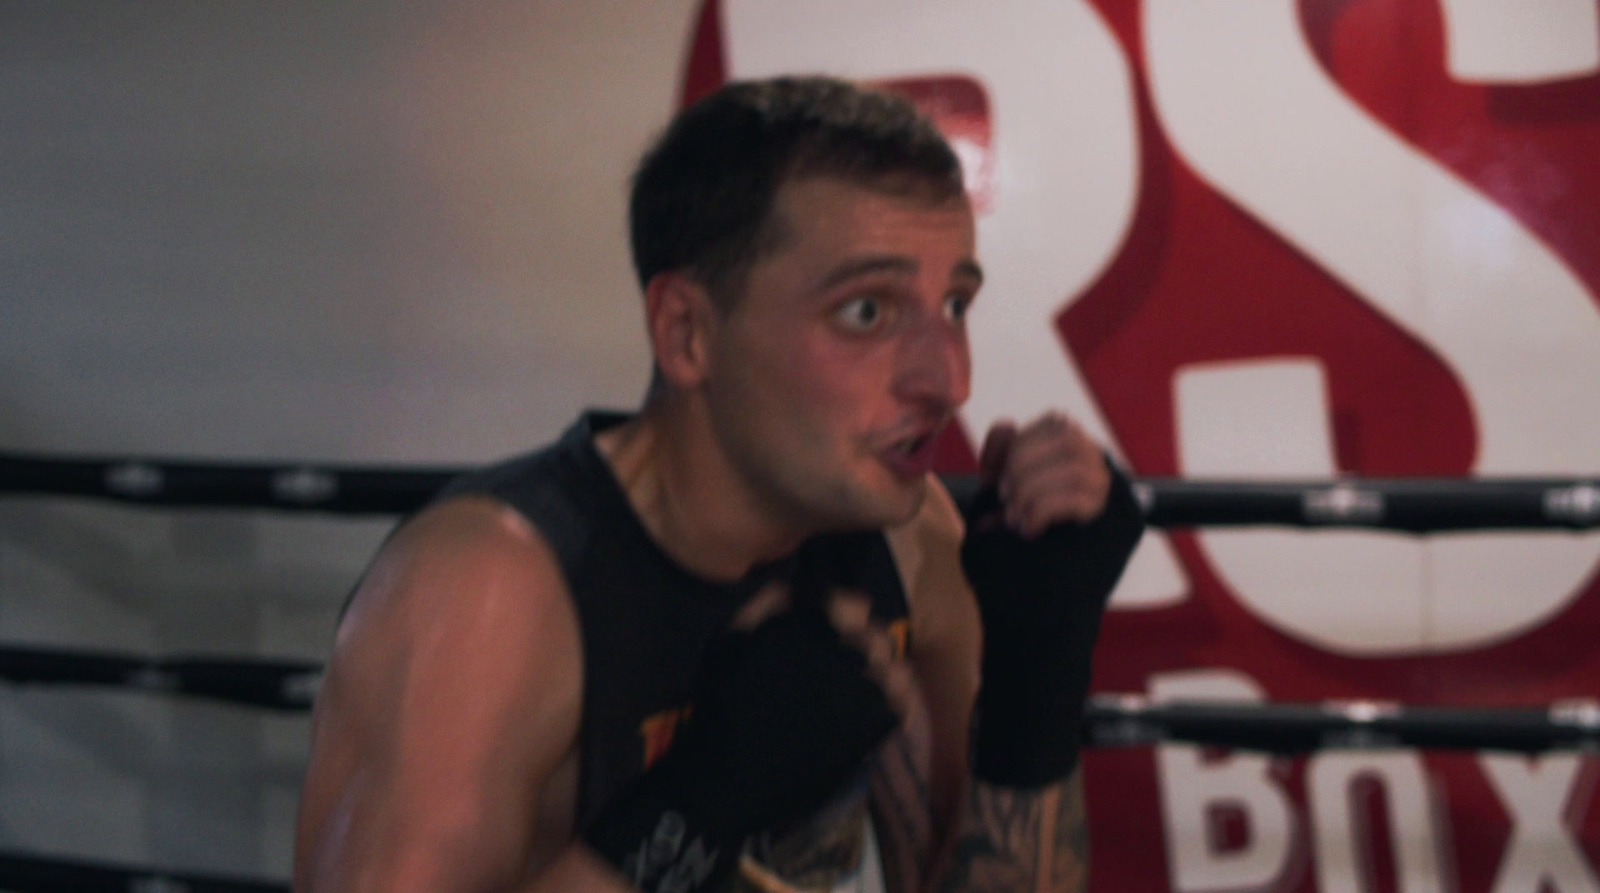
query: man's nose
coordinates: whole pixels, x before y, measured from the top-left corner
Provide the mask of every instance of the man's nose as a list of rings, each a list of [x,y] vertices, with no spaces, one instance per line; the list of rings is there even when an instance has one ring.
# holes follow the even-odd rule
[[[965,329],[958,323],[939,315],[921,321],[908,334],[901,346],[895,386],[896,394],[903,399],[923,404],[939,412],[951,411],[964,404],[970,394],[970,357]]]

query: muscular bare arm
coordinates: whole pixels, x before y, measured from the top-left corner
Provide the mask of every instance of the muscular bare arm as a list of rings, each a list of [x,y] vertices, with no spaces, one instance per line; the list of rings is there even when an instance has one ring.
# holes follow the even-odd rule
[[[581,704],[581,646],[575,619],[553,556],[541,538],[515,513],[487,499],[461,499],[430,509],[406,525],[384,547],[359,589],[341,626],[314,717],[312,751],[297,830],[294,888],[301,893],[358,891],[627,890],[619,877],[583,847],[565,844],[571,817],[549,809],[561,767],[573,751]]]

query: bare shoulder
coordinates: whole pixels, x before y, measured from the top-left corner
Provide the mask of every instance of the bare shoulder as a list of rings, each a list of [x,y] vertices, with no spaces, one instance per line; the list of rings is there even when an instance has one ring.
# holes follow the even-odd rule
[[[327,695],[337,697],[343,683],[397,692],[389,683],[429,684],[437,677],[462,683],[500,681],[489,690],[476,692],[476,698],[517,697],[519,693],[503,683],[537,674],[541,683],[537,694],[554,706],[576,695],[580,684],[577,624],[557,560],[542,536],[513,509],[486,497],[463,497],[432,507],[408,522],[383,547],[354,596],[337,634]],[[388,680],[375,676],[403,670],[440,675]]]
[[[371,633],[400,630],[390,627],[421,625],[436,631],[439,621],[447,624],[446,631],[469,631],[490,637],[510,633],[484,624],[489,619],[529,621],[532,632],[555,632],[550,623],[570,611],[558,561],[543,537],[515,510],[491,498],[471,496],[454,499],[429,508],[405,524],[382,548],[354,596],[339,631],[335,655]]]
[[[539,533],[509,507],[484,497],[462,497],[430,508],[409,521],[385,544],[359,587],[342,622],[314,716],[312,751],[297,830],[296,886],[300,889],[365,889],[352,878],[390,889],[446,889],[469,879],[506,882],[525,869],[538,815],[539,796],[575,743],[581,707],[581,646],[576,620],[555,556]]]

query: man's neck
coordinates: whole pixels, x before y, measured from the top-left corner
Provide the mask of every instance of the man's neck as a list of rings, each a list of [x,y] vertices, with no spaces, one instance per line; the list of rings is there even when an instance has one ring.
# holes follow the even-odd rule
[[[636,419],[603,431],[595,437],[596,448],[608,462],[633,509],[655,542],[681,566],[708,579],[729,581],[742,578],[753,566],[789,555],[809,533],[773,519],[734,470],[701,413],[693,405],[658,399],[650,401]]]

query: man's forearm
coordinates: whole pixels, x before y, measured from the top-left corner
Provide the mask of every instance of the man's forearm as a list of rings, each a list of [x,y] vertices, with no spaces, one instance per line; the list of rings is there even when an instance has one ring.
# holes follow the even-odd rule
[[[1080,775],[1076,773],[1061,782],[1037,788],[1006,788],[973,779],[936,889],[942,893],[1078,893],[1087,886],[1088,840]]]

